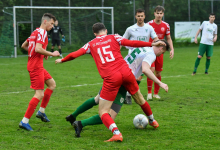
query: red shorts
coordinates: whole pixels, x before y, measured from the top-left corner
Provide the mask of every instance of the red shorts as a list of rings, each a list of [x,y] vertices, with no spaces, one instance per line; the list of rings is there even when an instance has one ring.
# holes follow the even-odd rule
[[[135,77],[128,66],[127,65],[112,75],[105,78],[104,79],[102,89],[100,94],[100,98],[106,100],[110,101],[114,101],[117,95],[119,88],[120,88],[122,84],[128,92],[132,95],[136,93],[139,89],[139,87],[136,81]]]
[[[38,69],[33,71],[29,71],[30,78],[31,82],[31,84],[30,88],[37,90],[41,89],[45,89],[44,88],[45,81],[52,78],[50,74],[43,68],[42,69]]]
[[[163,54],[159,55],[161,56],[156,57],[156,59],[154,63],[152,63],[151,67],[155,67],[155,70],[158,71],[162,71],[163,69]]]

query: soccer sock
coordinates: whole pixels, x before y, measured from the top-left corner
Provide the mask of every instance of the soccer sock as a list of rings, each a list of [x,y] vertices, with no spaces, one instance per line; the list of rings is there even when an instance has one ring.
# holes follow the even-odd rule
[[[34,97],[33,97],[29,103],[29,105],[26,112],[24,116],[25,118],[30,119],[34,112],[37,106],[40,101],[40,100]]]
[[[154,94],[158,94],[159,92],[160,86],[156,83],[154,81]],[[161,81],[161,76],[160,77],[156,77]]]
[[[150,115],[151,117],[152,113],[150,106],[146,100],[145,103],[142,105],[140,105],[142,109],[146,115],[147,117],[148,115],[148,119]]]
[[[29,119],[25,117],[23,117],[22,122],[27,124],[29,121]]]
[[[206,59],[206,67],[205,72],[209,72],[208,71],[210,64],[210,59]]]
[[[54,49],[51,49],[51,52],[54,52]]]
[[[196,72],[200,62],[201,58],[198,58],[198,56],[195,62],[194,72]]]
[[[127,90],[127,94],[125,95],[130,96],[131,96],[131,95]]]
[[[137,81],[138,86],[141,82],[142,81]]]
[[[120,134],[120,132],[117,127],[114,121],[110,116],[108,113],[104,113],[101,117],[101,119],[104,125],[111,131],[112,131],[113,134]],[[116,130],[118,132],[113,132]]]
[[[93,125],[102,124],[103,123],[101,119],[98,114],[96,115],[95,115],[87,119],[81,120],[82,127],[84,127],[88,125]]]
[[[97,105],[95,102],[95,97],[91,98],[86,101],[76,109],[77,110],[72,113],[72,114],[75,118],[80,114],[91,108],[96,105]]]
[[[41,104],[40,108],[41,107],[39,110],[41,111],[39,112],[45,113],[45,109],[49,101],[52,93],[53,93],[53,90],[52,90],[48,88],[47,88],[44,93],[44,96],[42,100]],[[42,109],[43,107],[44,109]]]
[[[62,52],[60,48],[59,51],[60,55],[62,55]]]
[[[153,81],[149,78],[147,78],[147,80],[148,92],[149,94],[152,93],[152,89]]]

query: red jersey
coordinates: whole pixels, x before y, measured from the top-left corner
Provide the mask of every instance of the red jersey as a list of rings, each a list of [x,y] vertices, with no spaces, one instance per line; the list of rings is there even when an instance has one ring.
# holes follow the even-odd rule
[[[28,44],[29,42],[28,49],[28,58],[27,69],[28,71],[32,71],[37,69],[39,68],[43,68],[43,61],[44,55],[43,55],[39,53],[35,52],[36,44],[37,43],[38,43],[42,44],[42,48],[45,49],[47,48],[48,43],[48,39],[46,30],[40,28],[36,28],[36,30],[32,32],[32,33],[28,39],[27,40]]]
[[[133,40],[133,41],[128,40],[117,34],[113,35],[104,35],[98,36],[94,39],[83,46],[82,48],[75,52],[73,52],[68,55],[64,58],[63,57],[62,62],[68,61],[76,58],[86,53],[90,53],[93,57],[94,59],[99,72],[99,73],[103,79],[104,78],[113,74],[119,70],[124,66],[128,64],[126,62],[123,58],[120,51],[120,45],[127,46],[136,47],[140,47],[151,46],[151,42],[146,42]]]
[[[170,35],[170,28],[169,24],[163,21],[159,24],[157,24],[153,21],[155,20],[152,20],[147,23],[152,26],[154,29],[159,39],[164,39],[165,35]],[[152,42],[153,41],[150,37],[150,42]]]

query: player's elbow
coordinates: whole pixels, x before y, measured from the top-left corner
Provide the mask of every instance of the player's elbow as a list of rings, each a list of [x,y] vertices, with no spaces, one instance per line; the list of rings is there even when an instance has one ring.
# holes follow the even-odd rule
[[[36,47],[35,50],[35,52],[39,53],[40,52],[40,48],[38,47]]]

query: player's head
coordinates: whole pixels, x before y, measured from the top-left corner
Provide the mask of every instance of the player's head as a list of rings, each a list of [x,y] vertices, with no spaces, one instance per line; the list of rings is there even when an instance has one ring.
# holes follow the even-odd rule
[[[54,23],[55,27],[56,26],[58,25],[58,21],[57,19]]]
[[[154,11],[154,15],[156,20],[162,20],[163,16],[164,16],[164,12],[165,10],[163,6],[158,5],[155,9]]]
[[[210,23],[213,23],[215,19],[215,14],[214,13],[210,13],[209,15],[209,19]]]
[[[53,15],[49,13],[45,13],[42,18],[41,23],[41,27],[43,27],[46,31],[50,31],[52,28],[54,24],[54,23],[56,20],[55,16],[53,16]]]
[[[155,46],[156,48],[155,52],[156,56],[160,56],[160,55],[165,53],[165,52],[170,50],[170,46],[168,42],[166,40],[162,39],[156,41],[154,42],[161,41],[165,43],[165,45],[157,46]]]
[[[138,9],[137,8],[135,17],[136,19],[138,24],[142,24],[144,22],[145,16],[145,10],[143,9]]]
[[[95,36],[106,34],[107,34],[107,30],[104,24],[99,22],[97,23],[95,23],[92,28],[93,30],[93,34],[94,32]]]

